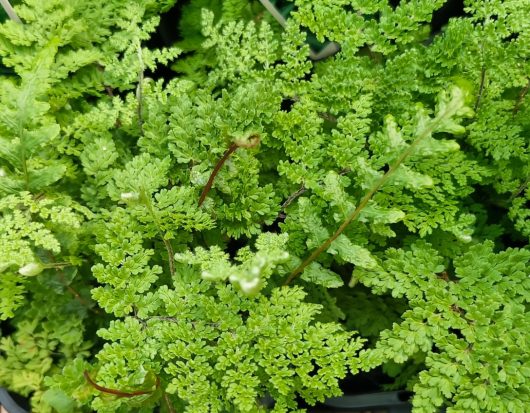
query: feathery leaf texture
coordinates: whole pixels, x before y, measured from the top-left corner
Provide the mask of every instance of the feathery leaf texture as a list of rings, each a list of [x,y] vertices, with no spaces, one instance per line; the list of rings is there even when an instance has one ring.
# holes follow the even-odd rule
[[[392,386],[412,389],[414,412],[525,412],[529,404],[530,258],[530,62],[529,1],[465,0],[463,12],[434,33],[435,22],[448,6],[447,1],[303,0],[281,2],[292,10],[283,27],[255,0],[116,0],[89,2],[81,0],[21,0],[14,5],[21,22],[1,20],[0,34],[0,384],[31,398],[33,412],[100,412],[264,412],[263,397],[274,398],[273,412],[300,411],[300,397],[310,405],[341,394],[340,382],[347,375],[380,367],[395,380]],[[310,60],[310,38],[341,44],[335,56],[317,62]],[[159,48],[166,31],[173,31],[175,43]]]

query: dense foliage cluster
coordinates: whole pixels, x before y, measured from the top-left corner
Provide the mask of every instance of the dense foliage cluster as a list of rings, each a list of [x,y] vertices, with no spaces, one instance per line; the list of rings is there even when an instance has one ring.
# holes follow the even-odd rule
[[[31,398],[34,412],[257,412],[269,409],[263,399],[272,398],[274,412],[298,411],[300,398],[311,405],[342,393],[339,384],[347,375],[382,367],[398,387],[412,389],[414,412],[471,412],[524,413],[530,403],[530,246],[530,21],[530,1],[465,0],[463,12],[438,29],[434,23],[446,0],[301,0],[272,2],[291,10],[284,28],[255,0],[194,0],[187,2],[144,0],[25,0],[13,3],[22,23],[6,19],[0,26],[0,258],[0,384]],[[311,61],[308,32],[320,42],[337,42],[341,51],[325,60]]]

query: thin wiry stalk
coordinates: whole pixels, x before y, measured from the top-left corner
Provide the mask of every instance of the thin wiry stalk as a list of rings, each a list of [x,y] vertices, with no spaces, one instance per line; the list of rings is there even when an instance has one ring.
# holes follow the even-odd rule
[[[514,117],[517,114],[521,107],[524,101],[524,99],[528,92],[530,87],[530,80],[529,78],[527,83],[520,92],[518,96],[518,98],[515,105],[514,104],[513,113]]]
[[[285,28],[287,24],[287,22],[285,18],[272,3],[268,0],[259,0],[262,4],[267,10],[277,21],[283,28]]]
[[[199,207],[202,205],[213,184],[215,178],[218,173],[223,165],[230,156],[238,147],[237,143],[233,143],[225,152],[222,157],[217,163],[214,168],[214,169],[210,175],[209,179],[202,191],[198,203]]]
[[[258,145],[260,141],[259,135],[254,134],[249,137],[248,141],[237,141],[231,144],[231,145],[224,153],[221,159],[218,161],[213,170],[206,185],[201,193],[198,203],[199,208],[202,205],[208,194],[218,173],[223,165],[230,156],[234,152],[240,147],[246,148],[250,148],[254,147]]]
[[[10,0],[0,0],[0,4],[4,9],[9,18],[14,21],[18,23],[22,23],[22,22],[11,5],[9,1]]]
[[[530,182],[530,176],[528,176],[523,183],[517,190],[513,192],[508,200],[508,204],[509,203],[514,199],[520,195],[528,186],[528,185]]]
[[[81,305],[85,307],[90,311],[96,314],[102,314],[99,310],[91,305],[92,303],[87,300],[75,289],[70,285],[68,283],[65,277],[64,268],[71,264],[66,262],[64,263],[60,263],[56,262],[54,255],[49,252],[47,254],[50,259],[53,262],[45,267],[50,268],[55,268],[58,275],[61,283],[66,289]]]
[[[329,239],[328,239],[320,246],[296,268],[291,273],[283,285],[288,285],[304,271],[306,267],[312,263],[323,252],[327,250],[334,240],[336,240],[348,226],[352,222],[357,219],[362,211],[375,194],[390,178],[404,161],[412,154],[416,147],[421,141],[432,133],[440,123],[446,119],[452,110],[448,108],[445,112],[431,122],[399,157],[390,167],[389,169],[369,191],[364,196],[356,208],[346,219]]]
[[[137,108],[138,124],[141,135],[144,135],[143,124],[143,90],[144,74],[144,70],[145,70],[140,42],[139,42],[137,51],[139,62],[140,68],[139,66],[138,83],[136,93],[138,103]]]
[[[169,412],[172,413],[176,413],[175,410],[172,405],[166,392],[162,389],[163,397]]]
[[[307,189],[303,183],[300,188],[289,196],[285,202],[281,205],[281,211],[283,211],[302,194],[307,191]]]
[[[167,251],[169,268],[171,276],[175,276],[174,256],[174,252],[170,240],[166,239],[164,236],[160,222],[157,216],[151,201],[151,197],[146,193],[144,193],[142,199],[144,199],[144,203],[152,217],[154,223]]]
[[[296,199],[307,191],[307,189],[303,183],[302,184],[301,186],[298,190],[291,194],[281,206],[280,213],[278,214],[278,218],[285,218],[285,214],[284,213],[285,209],[293,203]],[[348,168],[345,168],[339,172],[339,175],[345,175],[352,171]]]
[[[328,42],[328,44],[318,53],[311,49],[310,50],[310,58],[313,60],[321,60],[334,54],[340,50],[339,44],[332,42]],[[267,10],[277,21],[284,29],[287,25],[287,21],[285,17],[280,13],[273,3],[269,0],[259,0],[262,4]]]
[[[173,277],[176,273],[175,269],[174,260],[174,256],[175,254],[171,244],[170,240],[163,238],[163,242],[166,248],[167,254],[168,252],[168,257],[170,273]]]
[[[479,90],[474,108],[475,113],[476,112],[480,105],[484,90],[486,77],[486,71],[485,67],[482,67],[481,72],[481,78],[480,83]]]
[[[94,379],[92,379],[90,375],[86,369],[83,374],[87,382],[93,387],[100,392],[114,395],[118,397],[125,398],[130,398],[142,395],[150,394],[154,392],[160,385],[160,380],[158,376],[157,376],[154,390],[146,391],[141,391],[125,392],[121,390],[109,388],[100,385],[96,383]]]

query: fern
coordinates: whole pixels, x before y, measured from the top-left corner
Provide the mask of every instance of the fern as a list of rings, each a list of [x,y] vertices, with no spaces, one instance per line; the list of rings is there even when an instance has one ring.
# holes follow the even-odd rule
[[[442,258],[426,243],[416,243],[408,250],[388,249],[377,271],[355,270],[352,276],[379,294],[389,290],[394,297],[406,297],[410,307],[402,316],[403,320],[383,332],[375,348],[366,352],[364,356],[371,366],[390,360],[401,364],[420,352],[425,354],[426,369],[420,373],[414,386],[413,411],[433,411],[447,402],[449,412],[469,411],[524,412],[529,398],[524,385],[528,373],[525,368],[528,363],[528,355],[524,351],[529,319],[525,306],[529,299],[528,270],[529,253],[525,250],[509,249],[495,255],[491,241],[471,247],[468,252],[453,260],[454,272],[442,264]]]
[[[341,381],[346,375],[381,367],[394,381],[389,386],[413,390],[413,410],[420,412],[523,412],[528,402],[528,340],[529,134],[529,4],[526,0],[503,1],[466,0],[463,13],[434,34],[430,27],[446,1],[312,1],[275,2],[291,11],[281,27],[257,0],[193,1],[114,0],[106,2],[24,0],[14,7],[22,23],[3,21],[0,25],[0,56],[5,69],[0,76],[0,257],[0,384],[31,398],[34,412],[150,412],[299,411],[300,398],[310,405],[341,394]],[[158,49],[161,15],[169,10],[177,42]],[[341,44],[337,55],[318,61],[310,60],[313,40]],[[266,408],[265,396],[275,400]]]

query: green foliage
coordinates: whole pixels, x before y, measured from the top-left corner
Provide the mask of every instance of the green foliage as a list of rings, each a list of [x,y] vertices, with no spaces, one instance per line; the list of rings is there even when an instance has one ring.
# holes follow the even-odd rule
[[[296,407],[294,396],[298,393],[311,403],[331,394],[340,394],[338,379],[344,377],[349,369],[357,370],[355,355],[360,346],[360,341],[354,339],[337,324],[311,323],[320,306],[303,302],[304,293],[299,289],[274,289],[269,297],[246,298],[224,284],[214,288],[210,282],[200,280],[195,272],[183,269],[173,287],[162,287],[157,292],[151,312],[111,323],[110,327],[99,332],[102,337],[115,343],[99,353],[98,380],[121,388],[136,387],[145,383],[151,373],[157,374],[167,385],[165,390],[170,396],[170,400],[181,400],[186,403],[186,411],[195,412],[225,411],[233,406],[239,411],[256,411],[258,399],[270,393],[276,401],[275,412]],[[96,397],[91,405],[99,411],[114,411],[120,406],[134,406],[137,401],[118,399],[110,404],[101,397]]]
[[[528,365],[530,360],[526,350],[530,320],[527,309],[530,293],[529,263],[530,251],[511,248],[495,255],[492,242],[474,245],[468,252],[452,261],[453,271],[442,264],[442,257],[426,243],[418,242],[408,250],[388,249],[377,271],[355,269],[353,276],[378,294],[391,290],[392,296],[406,298],[410,307],[402,316],[402,321],[382,333],[374,349],[367,350],[364,355],[370,366],[391,360],[400,364],[420,353],[425,353],[425,367],[414,386],[413,411],[434,411],[445,402],[449,405],[447,412],[475,411],[488,412],[524,412],[529,401],[526,385],[529,376]]]
[[[2,288],[0,296],[0,319],[4,319],[14,316],[13,312],[23,303],[25,287],[30,278],[43,272],[60,269],[65,266],[76,266],[80,264],[80,260],[75,256],[79,247],[78,237],[80,228],[85,216],[90,216],[89,211],[78,205],[65,204],[52,199],[43,198],[36,200],[27,191],[19,194],[6,196],[0,201],[0,234],[1,258]],[[57,262],[59,256],[62,262]]]
[[[290,255],[284,250],[287,239],[287,234],[278,235],[269,233],[262,233],[256,240],[257,253],[252,253],[249,247],[240,248],[235,259],[242,263],[238,267],[230,264],[228,256],[217,245],[207,251],[198,246],[194,254],[188,252],[175,255],[175,259],[180,262],[200,266],[202,278],[206,280],[230,281],[232,283],[237,283],[244,293],[249,294],[258,292],[265,282],[271,275],[276,265],[286,261]]]
[[[465,15],[450,19],[440,32],[430,30],[431,19],[445,1],[403,1],[299,0],[283,4],[293,9],[284,28],[255,0],[136,1],[24,0],[15,8],[23,24],[4,20],[0,25],[0,57],[7,70],[0,73],[0,384],[30,397],[36,412],[258,412],[268,410],[262,400],[272,396],[275,412],[299,411],[299,397],[310,405],[341,393],[339,382],[347,375],[380,367],[395,379],[392,386],[412,389],[415,412],[524,412],[529,401],[529,271],[530,203],[529,4],[526,0],[503,1],[465,0]],[[312,38],[340,43],[340,52],[317,63],[308,58]],[[175,43],[159,49],[161,31],[174,30]],[[158,28],[161,15],[172,8],[179,20]]]
[[[44,382],[54,375],[60,373],[60,365],[77,357],[87,357],[92,343],[85,335],[86,329],[93,325],[88,317],[100,312],[92,308],[81,296],[74,300],[67,290],[72,284],[86,297],[85,293],[74,279],[77,273],[65,271],[55,276],[43,273],[36,276],[38,282],[29,286],[32,301],[26,303],[23,312],[19,311],[12,321],[16,328],[16,333],[0,338],[0,383],[25,396],[31,395],[32,410],[47,413],[53,412],[47,400]]]
[[[41,99],[47,92],[50,87],[49,80],[51,64],[55,56],[57,48],[57,40],[53,40],[50,44],[44,46],[41,52],[34,59],[32,66],[22,72],[19,85],[10,79],[2,79],[2,88],[1,103],[4,108],[0,121],[1,132],[0,143],[0,157],[2,161],[2,176],[0,187],[2,193],[16,193],[24,190],[28,191],[37,192],[59,180],[65,174],[66,166],[49,158],[45,152],[45,147],[54,145],[59,136],[60,129],[53,117],[47,116],[50,106]]]

